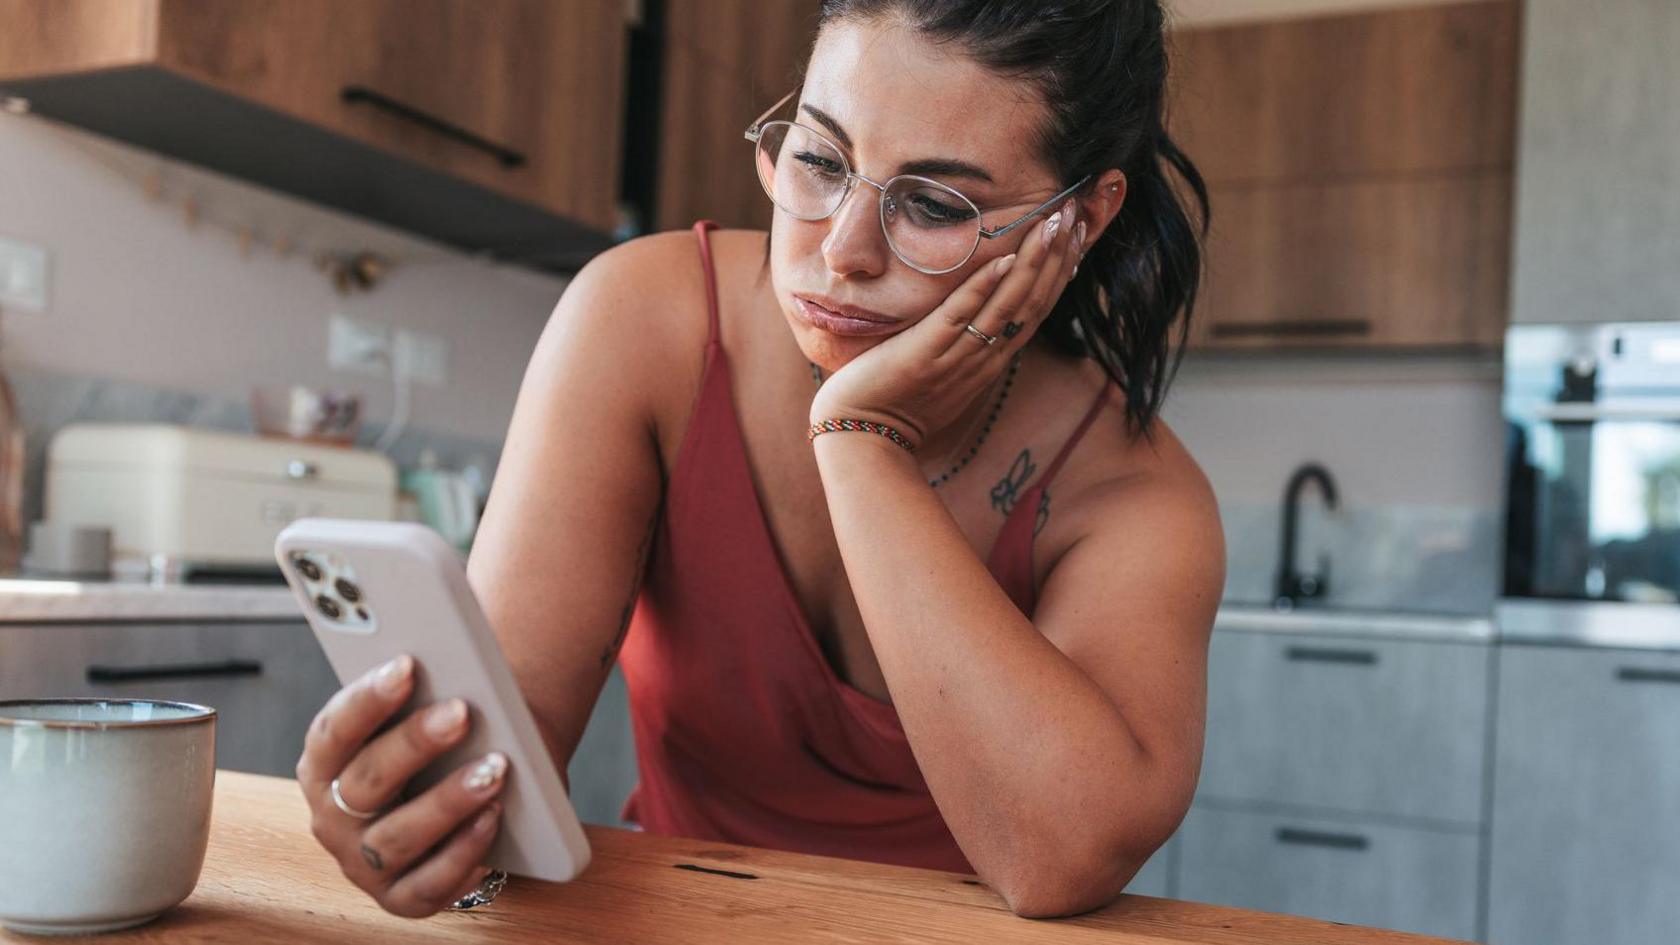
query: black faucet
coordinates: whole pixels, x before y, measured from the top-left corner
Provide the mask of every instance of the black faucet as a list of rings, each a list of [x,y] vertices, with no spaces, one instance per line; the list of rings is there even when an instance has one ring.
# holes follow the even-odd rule
[[[1280,567],[1277,577],[1275,604],[1280,609],[1292,609],[1300,599],[1321,597],[1326,594],[1329,570],[1328,557],[1321,554],[1319,572],[1313,575],[1303,575],[1296,571],[1296,548],[1300,493],[1308,481],[1316,481],[1320,486],[1327,508],[1333,510],[1338,506],[1337,490],[1328,470],[1321,464],[1310,462],[1299,466],[1291,476],[1285,490],[1283,510]]]

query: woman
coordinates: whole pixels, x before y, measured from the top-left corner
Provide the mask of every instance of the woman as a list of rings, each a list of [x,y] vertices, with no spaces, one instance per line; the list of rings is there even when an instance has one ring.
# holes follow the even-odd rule
[[[614,659],[626,673],[642,779],[626,814],[652,831],[979,873],[1021,915],[1073,914],[1108,903],[1179,823],[1190,802],[1202,752],[1206,643],[1223,582],[1223,544],[1213,497],[1197,466],[1157,415],[1201,272],[1196,231],[1166,176],[1175,170],[1206,208],[1201,179],[1161,129],[1166,62],[1158,0],[1067,0],[1047,5],[971,0],[827,0],[802,88],[748,131],[753,158],[776,209],[771,232],[678,232],[635,240],[595,259],[569,286],[532,359],[468,571],[556,759],[569,759]],[[320,838],[352,879],[397,914],[428,915],[472,887],[495,828],[504,761],[496,756],[375,818],[409,776],[464,734],[463,706],[441,703],[380,734],[411,689],[411,665],[402,661],[335,696],[312,727],[298,771]]]

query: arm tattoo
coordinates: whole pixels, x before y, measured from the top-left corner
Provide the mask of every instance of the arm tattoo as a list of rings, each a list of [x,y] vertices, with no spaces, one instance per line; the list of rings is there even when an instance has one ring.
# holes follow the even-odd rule
[[[601,669],[605,669],[613,663],[626,637],[639,595],[648,556],[660,522],[663,503],[662,499],[643,537],[636,554],[636,564],[627,599],[622,607],[619,626],[611,643],[603,650],[600,660]]]
[[[1038,468],[1032,463],[1029,449],[1023,449],[1017,457],[1008,472],[991,490],[990,494],[992,507],[1007,517],[1013,510],[1022,488]]]
[[[383,862],[379,853],[370,846],[364,842],[360,847],[360,852],[370,867],[376,871],[383,871]]]

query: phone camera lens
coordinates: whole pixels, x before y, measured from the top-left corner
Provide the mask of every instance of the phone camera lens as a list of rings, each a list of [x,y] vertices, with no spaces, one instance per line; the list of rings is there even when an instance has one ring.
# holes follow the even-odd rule
[[[356,607],[356,613],[359,619],[366,621],[370,619],[368,612],[362,607]]]
[[[334,581],[334,586],[340,596],[348,603],[355,604],[361,601],[362,596],[358,586],[346,578],[339,578]]]
[[[336,620],[340,618],[342,611],[336,601],[324,594],[317,596],[315,600],[316,605],[320,612],[329,618]]]
[[[322,571],[311,559],[301,554],[293,559],[297,569],[308,581],[319,581],[322,576]]]

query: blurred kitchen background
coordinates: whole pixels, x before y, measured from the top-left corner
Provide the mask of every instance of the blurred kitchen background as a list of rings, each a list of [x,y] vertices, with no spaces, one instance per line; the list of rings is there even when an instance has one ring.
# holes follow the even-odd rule
[[[1230,578],[1211,653],[1208,749],[1196,807],[1130,890],[1499,943],[1671,943],[1680,922],[1680,400],[1680,4],[1672,0],[1176,0],[1172,132],[1209,180],[1215,212],[1205,299],[1166,416],[1212,476],[1228,534]],[[307,513],[417,518],[468,548],[528,355],[570,272],[614,241],[707,218],[762,228],[770,207],[752,176],[740,129],[789,88],[811,38],[814,0],[0,0],[0,566],[0,698],[104,693],[190,699],[220,708],[223,766],[288,775],[308,721],[336,684],[268,556],[278,527]],[[613,824],[635,775],[621,682],[613,678],[571,772],[584,819]]]

